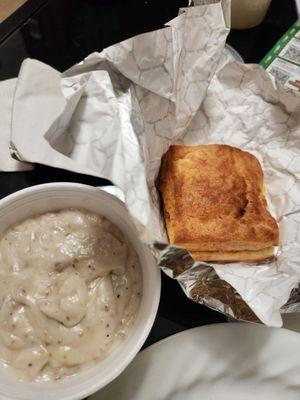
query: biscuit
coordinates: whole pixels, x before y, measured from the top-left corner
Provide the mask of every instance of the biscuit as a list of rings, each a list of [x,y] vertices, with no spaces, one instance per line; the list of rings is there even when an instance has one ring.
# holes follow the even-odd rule
[[[247,256],[252,260],[270,258],[279,242],[279,230],[276,222],[267,209],[267,204],[263,189],[264,185],[263,172],[259,162],[254,155],[236,148],[226,145],[211,144],[196,146],[171,146],[168,151],[163,157],[158,185],[159,190],[162,195],[164,214],[169,239],[172,244],[185,248],[196,255],[200,259],[224,261],[231,260],[237,261],[245,260]]]

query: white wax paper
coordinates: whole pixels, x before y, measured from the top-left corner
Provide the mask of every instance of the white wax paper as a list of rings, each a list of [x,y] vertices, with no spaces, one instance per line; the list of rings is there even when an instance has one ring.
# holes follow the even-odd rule
[[[281,326],[280,308],[288,301],[291,290],[300,282],[300,184],[300,98],[298,94],[281,87],[258,65],[244,65],[233,60],[223,49],[229,29],[229,14],[230,2],[226,0],[201,0],[199,5],[181,10],[179,16],[168,23],[166,28],[150,33],[143,34],[110,47],[99,53],[94,53],[62,75],[50,67],[31,59],[24,62],[18,78],[12,104],[11,149],[20,160],[40,163],[106,178],[123,190],[126,204],[131,214],[144,228],[142,239],[165,243],[167,239],[155,184],[162,156],[171,144],[196,145],[206,143],[225,143],[249,151],[259,159],[263,167],[270,210],[280,223],[281,241],[277,261],[260,265],[230,264],[213,266],[219,277],[230,284],[260,319],[269,326]],[[193,268],[177,278],[188,295],[191,283],[199,271],[209,269],[202,263],[196,263]],[[222,311],[221,302],[203,302]],[[172,269],[172,264],[163,265],[165,271]]]

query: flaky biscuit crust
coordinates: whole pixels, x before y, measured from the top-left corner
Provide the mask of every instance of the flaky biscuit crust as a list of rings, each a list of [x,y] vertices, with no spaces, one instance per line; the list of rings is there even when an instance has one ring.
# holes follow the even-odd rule
[[[215,252],[226,251],[231,252],[259,250],[277,246],[279,241],[279,230],[276,222],[267,209],[267,204],[264,196],[263,179],[263,171],[257,159],[249,153],[228,145],[212,144],[197,146],[171,146],[163,158],[159,179],[158,187],[162,195],[166,225],[170,242],[193,252]]]

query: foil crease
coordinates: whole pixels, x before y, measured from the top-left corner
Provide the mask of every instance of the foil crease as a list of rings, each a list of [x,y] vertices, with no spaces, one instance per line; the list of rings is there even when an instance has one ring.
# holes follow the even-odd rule
[[[187,297],[196,302],[219,312],[229,317],[246,322],[257,323],[261,323],[260,319],[254,313],[236,290],[227,282],[219,278],[213,266],[206,263],[195,260],[185,249],[158,242],[151,242],[148,246],[157,260],[159,266],[166,275],[173,279],[177,280]],[[281,314],[288,313],[300,312],[300,285],[293,289],[289,299],[285,305],[281,307]]]

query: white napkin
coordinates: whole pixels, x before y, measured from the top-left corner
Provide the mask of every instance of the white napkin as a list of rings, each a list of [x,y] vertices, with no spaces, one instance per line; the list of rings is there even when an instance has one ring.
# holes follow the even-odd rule
[[[12,158],[9,150],[11,129],[13,107],[14,95],[17,83],[17,79],[12,79],[1,82],[0,99],[0,108],[1,112],[0,125],[0,171],[7,171],[5,172],[16,171],[29,170],[33,167],[29,164],[20,162]]]

